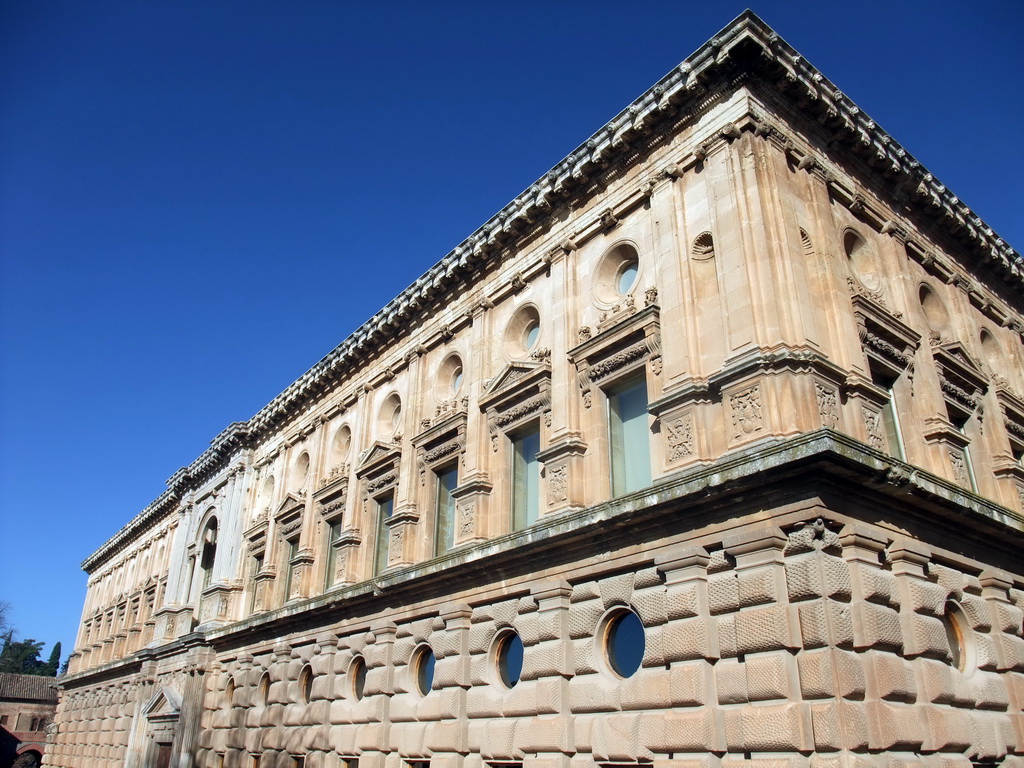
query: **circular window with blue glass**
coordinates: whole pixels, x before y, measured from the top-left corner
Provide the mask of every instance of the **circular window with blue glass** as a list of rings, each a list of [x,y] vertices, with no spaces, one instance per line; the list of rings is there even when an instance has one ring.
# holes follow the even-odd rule
[[[524,645],[519,635],[512,630],[508,630],[497,635],[494,644],[493,656],[495,672],[498,679],[505,688],[513,688],[521,678],[524,660]]]
[[[436,660],[435,654],[429,646],[423,645],[416,649],[412,661],[411,669],[416,690],[422,696],[426,696],[432,690]]]
[[[602,655],[608,667],[617,677],[628,678],[635,674],[641,666],[645,650],[645,634],[644,627],[640,619],[632,610],[618,609],[608,614],[599,633]]]

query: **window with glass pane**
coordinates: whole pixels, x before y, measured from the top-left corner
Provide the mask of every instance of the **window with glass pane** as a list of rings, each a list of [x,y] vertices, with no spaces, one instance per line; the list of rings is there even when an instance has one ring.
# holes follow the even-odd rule
[[[964,438],[964,445],[962,450],[964,462],[964,469],[966,473],[969,489],[975,492],[978,490],[977,479],[975,474],[971,452],[971,446],[969,442],[969,437],[966,431],[966,424],[969,418],[962,415],[950,413],[950,418],[953,422],[956,429]]]
[[[292,561],[298,555],[299,539],[297,538],[285,541],[285,561],[283,565],[285,573],[284,599],[287,601],[291,593],[293,580],[292,565]]]
[[[513,529],[520,530],[532,525],[539,517],[539,507],[540,464],[537,458],[540,447],[540,439],[539,428],[535,428],[528,432],[522,433],[512,439],[513,457],[513,486],[512,491],[513,513]]]
[[[386,521],[392,516],[394,501],[392,496],[377,501],[378,511],[374,563],[374,573],[379,574],[387,567],[389,551],[389,529]]]
[[[892,457],[904,460],[905,456],[893,389],[895,383],[895,379],[872,370],[872,377],[873,383],[885,390],[887,394],[887,400],[880,413],[887,443],[887,451]]]
[[[341,521],[337,520],[329,524],[327,538],[327,557],[325,581],[325,588],[329,588],[334,584],[336,573],[338,552],[336,543],[341,535]]]
[[[454,542],[455,500],[452,494],[457,486],[458,480],[457,464],[438,473],[437,478],[435,549],[434,555],[441,555],[453,548]]]
[[[612,489],[612,495],[619,496],[649,486],[651,481],[648,404],[646,382],[641,378],[611,390],[608,395]]]

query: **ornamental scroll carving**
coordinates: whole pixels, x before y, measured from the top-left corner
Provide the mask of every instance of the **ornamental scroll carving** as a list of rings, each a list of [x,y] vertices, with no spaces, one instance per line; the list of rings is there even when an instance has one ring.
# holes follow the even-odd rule
[[[283,538],[287,539],[300,530],[302,523],[301,517],[299,517],[283,525],[280,529],[280,533]]]
[[[320,514],[325,518],[331,518],[343,515],[345,507],[347,494],[343,494],[326,502],[320,504]]]
[[[740,439],[761,431],[763,427],[763,415],[760,389],[757,384],[744,390],[729,395],[729,406],[733,435],[733,439]]]
[[[368,482],[366,487],[369,494],[372,495],[383,489],[396,483],[398,479],[397,471],[391,471]]]
[[[455,437],[429,450],[424,453],[424,459],[427,464],[433,464],[442,460],[449,456],[458,452],[463,448],[463,442],[457,437]]]

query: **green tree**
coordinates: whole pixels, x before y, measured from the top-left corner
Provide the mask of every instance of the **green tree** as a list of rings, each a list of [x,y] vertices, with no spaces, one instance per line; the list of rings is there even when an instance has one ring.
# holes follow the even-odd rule
[[[60,661],[62,646],[59,640],[54,646],[47,662],[45,665],[45,676],[56,677],[60,666]]]
[[[36,675],[45,675],[47,665],[39,659],[39,655],[45,643],[32,639],[22,641],[13,640],[13,632],[9,631],[0,655],[0,672]]]

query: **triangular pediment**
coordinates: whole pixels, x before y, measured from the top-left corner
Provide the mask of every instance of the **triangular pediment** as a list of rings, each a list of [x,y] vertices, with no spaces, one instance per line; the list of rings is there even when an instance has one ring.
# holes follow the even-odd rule
[[[288,493],[279,505],[275,513],[275,517],[280,517],[294,510],[304,508],[305,501],[292,493]]]
[[[171,688],[165,686],[158,689],[157,691],[143,709],[143,714],[148,718],[161,717],[167,718],[179,716],[182,702],[182,698],[176,691]]]
[[[978,360],[972,356],[964,346],[959,342],[949,342],[951,343],[942,344],[939,348],[943,356],[950,360],[954,361],[979,377],[983,376],[981,366]]]
[[[506,365],[502,371],[488,382],[484,394],[493,394],[512,386],[540,368],[545,367],[545,363],[520,361],[515,361]]]
[[[356,474],[362,474],[376,465],[388,461],[396,459],[400,454],[400,448],[396,444],[379,441],[375,441],[367,451],[362,455],[359,468]]]

